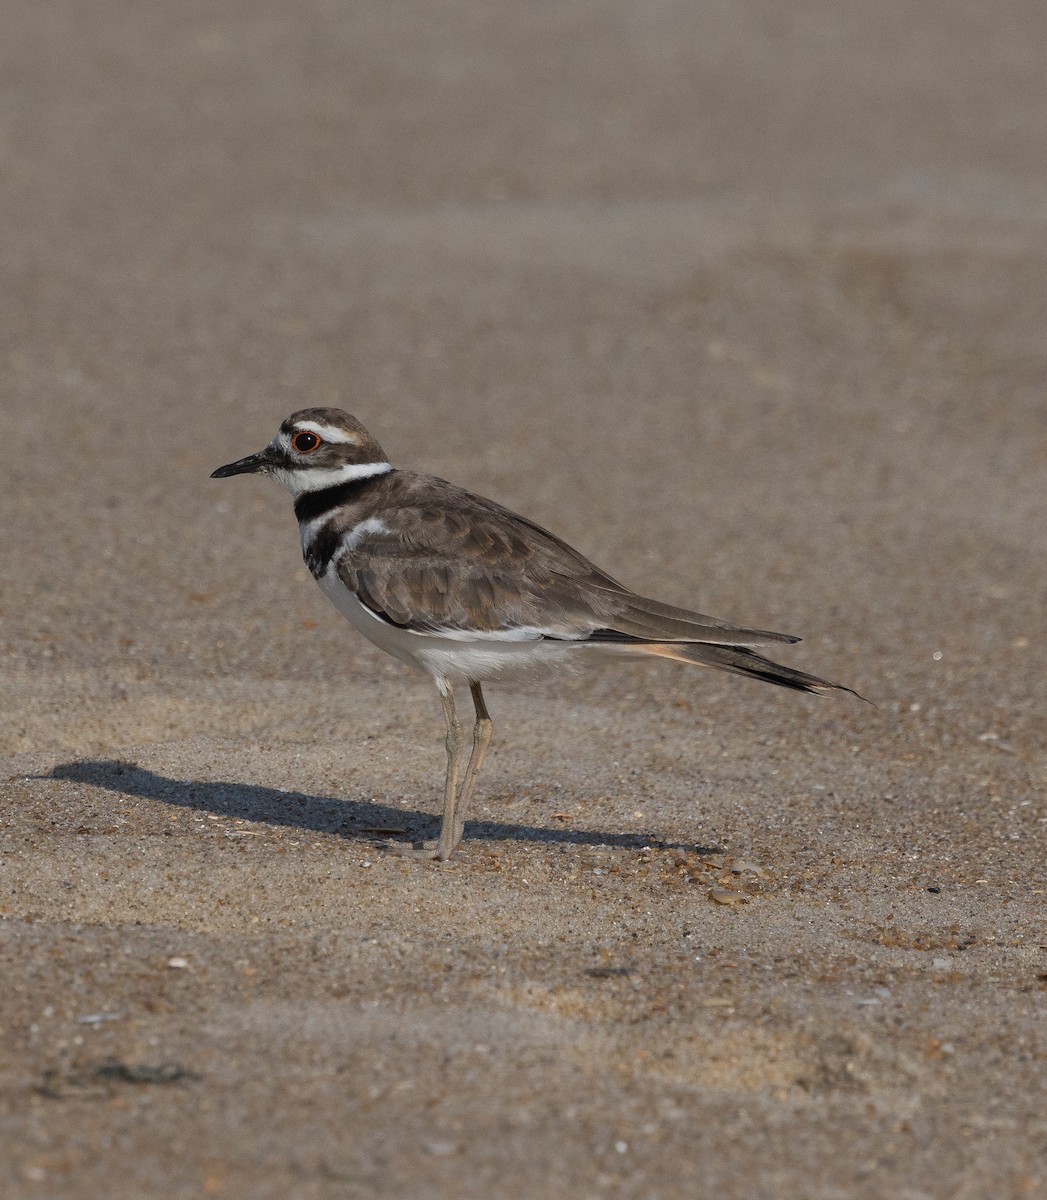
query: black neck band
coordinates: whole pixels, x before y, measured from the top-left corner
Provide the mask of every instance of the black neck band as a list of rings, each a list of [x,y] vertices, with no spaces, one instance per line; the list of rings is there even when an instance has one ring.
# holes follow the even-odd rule
[[[386,478],[392,469],[390,469],[329,487],[303,493],[294,501],[294,511],[299,522],[310,521],[335,508],[352,501],[356,500],[378,481]]]

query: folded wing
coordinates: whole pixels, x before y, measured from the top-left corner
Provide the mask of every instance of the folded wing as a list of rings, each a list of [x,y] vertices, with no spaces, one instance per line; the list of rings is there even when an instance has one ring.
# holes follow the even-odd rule
[[[789,635],[743,627],[638,595],[620,584],[555,535],[499,505],[432,477],[403,474],[399,476],[395,522],[359,538],[336,562],[341,579],[369,609],[401,628],[455,638],[471,635],[634,643],[687,643],[734,646],[788,643],[800,640]]]

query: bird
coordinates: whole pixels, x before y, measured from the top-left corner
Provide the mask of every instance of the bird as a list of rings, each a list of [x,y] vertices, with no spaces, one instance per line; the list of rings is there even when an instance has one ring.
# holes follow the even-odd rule
[[[798,642],[795,636],[741,626],[643,596],[621,584],[556,535],[498,503],[435,476],[394,468],[375,437],[353,416],[335,407],[310,407],[287,416],[265,449],[215,469],[212,479],[255,473],[271,477],[291,492],[305,565],[336,609],[374,645],[432,677],[443,709],[447,763],[439,837],[425,848],[446,863],[462,840],[465,822],[494,727],[481,687],[487,682],[603,660],[654,657],[739,674],[805,693],[858,692],[767,658],[752,647]],[[455,705],[455,690],[469,687],[475,714],[470,755],[462,775],[466,736]]]

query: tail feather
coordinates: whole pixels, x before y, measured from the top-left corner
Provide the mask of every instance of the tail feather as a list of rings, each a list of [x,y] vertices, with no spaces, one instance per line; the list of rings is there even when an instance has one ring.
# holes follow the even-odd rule
[[[792,635],[738,626],[713,617],[683,609],[632,593],[624,593],[614,598],[622,605],[608,623],[615,631],[628,637],[646,641],[670,641],[708,643],[729,646],[759,645],[769,643],[793,643],[801,640]]]
[[[653,643],[643,646],[644,651],[674,660],[718,669],[746,676],[807,693],[819,694],[835,690],[845,691],[863,700],[860,694],[848,687],[828,681],[814,675],[779,664],[744,647],[706,644]]]

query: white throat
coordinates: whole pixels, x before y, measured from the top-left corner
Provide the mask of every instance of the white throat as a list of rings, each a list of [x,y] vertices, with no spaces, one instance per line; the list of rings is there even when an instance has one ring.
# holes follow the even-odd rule
[[[327,468],[310,467],[290,468],[277,468],[272,471],[272,476],[286,487],[296,499],[303,494],[387,473],[392,470],[391,464],[387,462],[345,464],[341,467]]]

